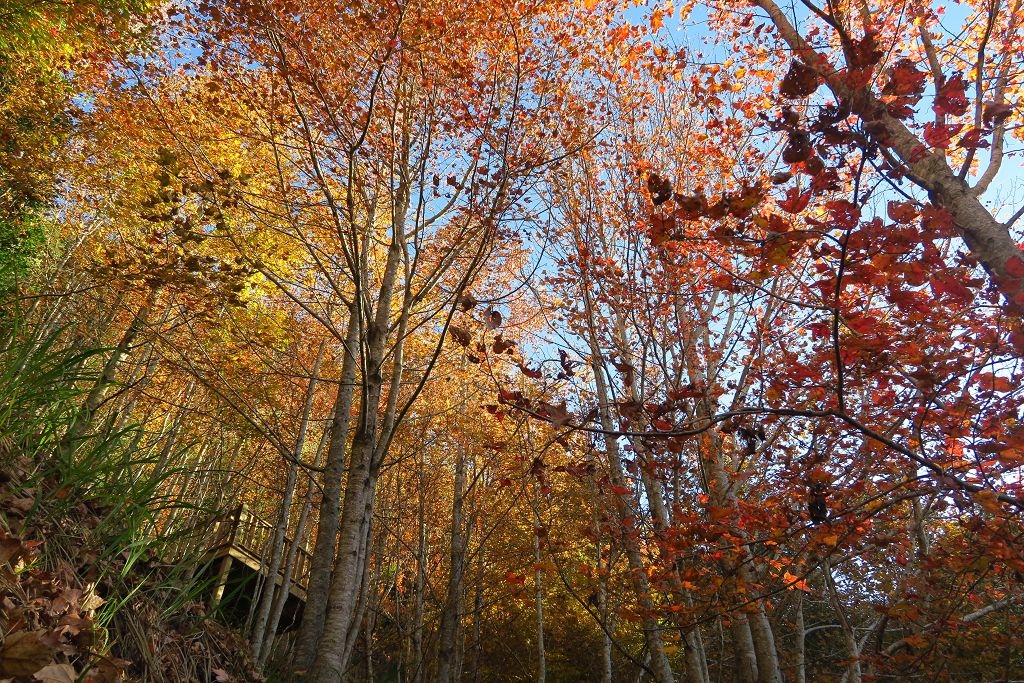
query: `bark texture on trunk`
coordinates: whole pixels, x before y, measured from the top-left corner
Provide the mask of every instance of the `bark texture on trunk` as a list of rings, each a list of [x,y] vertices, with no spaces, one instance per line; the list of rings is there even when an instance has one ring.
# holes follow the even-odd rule
[[[394,226],[375,309],[363,310],[361,301],[356,302],[356,314],[365,324],[360,325],[365,331],[362,347],[362,394],[357,429],[354,438],[340,524],[337,554],[321,639],[310,674],[311,680],[317,683],[334,683],[344,675],[359,630],[357,621],[360,595],[364,580],[374,501],[382,446],[388,442],[391,433],[382,433],[381,424],[392,430],[399,385],[392,379],[387,409],[382,417],[380,407],[383,388],[383,375],[391,309],[399,267],[404,255],[404,220],[398,220]],[[400,351],[396,350],[393,373],[400,372]],[[398,217],[404,215],[408,202],[400,202]],[[396,345],[399,349],[403,338],[399,335]],[[367,270],[363,282],[369,281]]]
[[[293,659],[293,669],[298,674],[304,673],[312,664],[323,627],[334,564],[340,515],[340,502],[345,469],[352,407],[354,399],[358,361],[359,325],[354,311],[350,311],[343,352],[342,370],[338,385],[330,428],[329,446],[323,474],[323,491],[317,518],[317,533],[312,554],[306,602]]]
[[[302,506],[294,535],[289,545],[284,565],[282,585],[276,593],[264,639],[264,644],[260,660],[262,665],[269,656],[272,643],[280,623],[284,608],[289,596],[292,583],[291,579],[300,548],[304,544],[309,517],[313,502],[314,487],[310,476],[310,481],[307,486]],[[329,430],[324,430],[315,455],[314,464],[315,469],[321,467],[324,453],[328,442]]]
[[[463,509],[466,484],[466,456],[464,448],[460,446],[457,450],[452,510],[450,568],[448,582],[448,593],[440,619],[439,652],[437,682],[448,683],[457,680],[458,669],[456,660],[458,635],[460,629],[461,611],[463,599],[463,581],[466,557],[466,540],[464,532]]]

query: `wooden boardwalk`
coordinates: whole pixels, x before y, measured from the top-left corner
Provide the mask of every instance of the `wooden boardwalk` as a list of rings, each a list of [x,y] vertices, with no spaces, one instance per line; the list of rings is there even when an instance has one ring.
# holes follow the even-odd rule
[[[219,563],[211,605],[220,601],[233,564],[237,562],[255,572],[266,575],[271,554],[270,546],[274,536],[274,526],[252,513],[242,505],[215,521],[202,559],[203,563]],[[305,548],[300,545],[291,572],[289,593],[304,604],[308,584],[311,556]],[[284,580],[284,566],[275,576],[275,583],[280,586]],[[291,539],[285,538],[285,553],[291,543]]]

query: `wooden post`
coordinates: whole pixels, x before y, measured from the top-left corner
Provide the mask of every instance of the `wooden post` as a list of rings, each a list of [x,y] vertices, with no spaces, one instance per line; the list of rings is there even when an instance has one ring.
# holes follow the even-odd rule
[[[240,506],[232,511],[226,520],[217,523],[215,530],[215,543],[222,547],[214,547],[215,552],[222,549],[225,554],[221,560],[208,609],[212,612],[217,608],[223,596],[232,564],[231,549],[234,544],[244,506]],[[219,543],[221,534],[221,524],[229,524],[223,545]]]
[[[228,578],[232,562],[232,558],[230,554],[230,546],[226,555],[222,558],[214,587],[214,590],[209,603],[209,611],[212,612],[217,608],[223,596]]]

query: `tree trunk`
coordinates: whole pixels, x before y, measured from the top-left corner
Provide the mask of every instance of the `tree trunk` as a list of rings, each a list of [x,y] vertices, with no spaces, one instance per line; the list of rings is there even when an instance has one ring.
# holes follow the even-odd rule
[[[832,573],[830,560],[827,556],[823,561],[822,568],[830,601],[839,621],[846,646],[848,665],[842,680],[851,683],[861,683],[862,677],[860,662],[860,650],[856,635],[847,617],[846,611],[841,601]]]
[[[631,534],[625,533],[622,540],[628,561],[632,586],[642,613],[641,623],[653,673],[656,683],[673,683],[674,675],[664,649],[660,626],[656,617],[649,583],[637,541]],[[610,433],[614,431],[611,410],[611,403],[595,327],[593,311],[588,291],[584,290],[591,358],[597,392],[599,417],[603,429]],[[624,480],[623,469],[617,440],[613,437],[608,437],[603,440],[608,461],[611,484],[618,487],[622,486]],[[634,516],[623,496],[613,493],[615,508],[620,524],[627,521],[632,525]]]
[[[671,522],[661,483],[652,474],[649,450],[642,441],[631,439],[631,444],[640,461],[639,474],[648,502],[655,534],[662,539],[670,527]],[[681,631],[685,649],[686,677],[690,683],[707,683],[707,667],[697,628],[692,626]],[[625,323],[620,310],[616,309],[614,319],[614,334],[616,350],[625,364],[633,365],[632,353],[625,343]],[[690,603],[690,593],[684,589],[674,558],[664,558],[662,564],[670,568],[669,581],[676,602],[681,605]],[[630,400],[636,404],[642,403],[636,384],[632,383],[628,388]],[[648,425],[633,425],[629,419],[625,428],[629,431],[633,431],[635,427],[646,429]],[[680,618],[674,619],[681,629],[684,624]],[[585,295],[589,302],[589,292]]]
[[[602,556],[602,548],[598,545],[595,566],[599,571],[603,569],[608,570],[598,574],[598,592],[597,607],[600,617],[603,621],[602,646],[602,683],[612,683],[613,677],[613,642],[612,638],[613,624],[609,616],[607,600],[607,577],[610,572],[610,566],[606,567],[602,566],[605,561]]]
[[[730,627],[736,659],[736,678],[739,683],[755,683],[758,679],[758,661],[750,626],[747,615],[743,613],[730,614],[731,623]]]
[[[806,631],[804,619],[803,604],[804,600],[802,591],[800,591],[797,597],[796,630],[796,659],[795,663],[796,673],[796,683],[806,683],[805,642]]]
[[[539,531],[541,524],[539,513],[540,485],[534,481],[534,495],[533,508],[535,533],[533,535],[535,606],[537,644],[537,658],[538,666],[536,679],[537,683],[545,683],[546,677],[546,656],[544,636],[544,597],[542,560]]]
[[[293,660],[293,669],[299,676],[311,666],[317,651],[317,645],[323,629],[334,564],[339,523],[341,494],[344,476],[352,405],[354,399],[358,358],[359,326],[356,312],[352,310],[344,342],[344,354],[330,429],[330,441],[323,476],[323,491],[318,513],[317,532],[310,564],[310,572],[306,602]]]
[[[757,600],[749,608],[749,614],[737,613],[733,615],[737,650],[741,659],[750,660],[752,655],[748,648],[752,648],[756,667],[756,680],[760,683],[781,683],[782,676],[773,632],[762,602]],[[738,504],[729,477],[720,459],[724,446],[717,434],[711,433],[707,438],[709,442],[704,459],[704,468],[708,476],[709,496],[714,506],[730,509],[735,513],[734,518],[739,514]],[[743,585],[751,585],[757,581],[751,564],[753,560],[748,547],[744,543],[734,558],[736,578]],[[737,529],[732,532],[742,539],[746,539],[741,529]],[[709,414],[705,408],[705,416]]]
[[[321,640],[311,671],[311,680],[315,683],[334,683],[345,673],[358,629],[357,616],[358,592],[365,570],[379,465],[384,455],[380,450],[389,443],[394,424],[401,374],[401,352],[410,301],[405,299],[393,349],[392,377],[386,410],[380,414],[386,344],[390,329],[391,309],[397,284],[398,269],[405,257],[405,214],[408,210],[408,196],[404,184],[398,189],[391,240],[388,250],[375,310],[365,310],[367,318],[371,316],[362,346],[363,375],[359,423],[352,445],[352,460],[345,492],[337,555]],[[369,266],[365,259],[357,279],[364,283],[370,282]],[[363,323],[362,300],[356,299],[353,313]]]
[[[423,637],[425,609],[425,597],[428,544],[425,504],[426,488],[424,480],[424,470],[423,453],[419,452],[418,459],[418,537],[416,563],[416,571],[413,620],[412,629],[412,646],[413,654],[412,665],[413,683],[422,683],[424,676]]]
[[[285,552],[285,541],[291,515],[292,500],[298,476],[298,466],[305,446],[306,436],[313,405],[320,366],[325,348],[325,344],[321,343],[308,384],[300,423],[289,465],[277,523],[270,544],[271,557],[267,569],[267,580],[261,595],[251,634],[251,642],[253,657],[260,662],[266,661],[263,654],[268,623],[273,605],[278,576],[281,570]],[[285,581],[282,581],[281,589],[286,589]]]
[[[327,606],[324,630],[311,673],[311,679],[318,683],[331,683],[341,679],[347,667],[346,642],[352,629],[358,630],[355,622],[357,606],[364,568],[363,564],[376,484],[368,459],[366,435],[357,433],[353,446],[353,458],[359,457],[350,468],[347,481],[338,544],[338,553]]]
[[[458,634],[460,629],[461,611],[463,596],[463,579],[466,555],[466,540],[464,532],[463,509],[466,484],[466,457],[464,444],[457,449],[452,510],[450,569],[448,583],[448,595],[440,618],[438,671],[436,680],[440,683],[446,683],[457,680],[457,673],[455,665]]]
[[[264,638],[264,645],[261,653],[260,664],[264,664],[270,653],[270,648],[278,628],[284,607],[290,594],[294,569],[299,550],[304,542],[309,515],[312,506],[314,489],[312,475],[310,475],[296,529],[288,549],[283,572],[283,582],[276,594]],[[314,458],[314,468],[321,467],[324,452],[328,442],[329,430],[324,430]]]
[[[484,565],[486,534],[481,540],[481,546],[478,550],[477,577],[474,593],[473,626],[473,653],[470,679],[471,683],[477,683],[479,679],[480,663],[482,651],[482,627],[481,623],[483,611],[483,599],[485,575]]]

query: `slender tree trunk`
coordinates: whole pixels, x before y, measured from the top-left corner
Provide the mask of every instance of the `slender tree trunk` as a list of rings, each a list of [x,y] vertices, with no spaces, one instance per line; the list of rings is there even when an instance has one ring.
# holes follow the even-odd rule
[[[544,631],[545,620],[544,615],[544,594],[541,547],[539,534],[536,530],[540,529],[542,524],[539,513],[540,485],[534,481],[534,496],[533,509],[535,533],[533,535],[535,606],[536,620],[537,654],[538,669],[536,679],[537,683],[545,683],[547,670]]]
[[[187,412],[186,408],[182,407],[175,415],[169,432],[166,433],[165,439],[156,463],[152,471],[152,475],[153,479],[158,480],[162,479],[165,475],[171,455],[174,451],[175,446],[177,445]],[[181,396],[188,396],[194,388],[194,384],[189,383]]]
[[[755,683],[758,679],[758,661],[750,626],[747,614],[738,612],[730,615],[731,623],[730,627],[736,659],[736,678],[739,683]]]
[[[642,444],[634,443],[634,451],[646,461],[640,466],[640,476],[648,499],[655,531],[659,536],[664,536],[670,526],[668,511],[664,502],[661,484],[651,475],[647,461],[647,453]],[[688,627],[681,632],[685,647],[686,676],[689,683],[707,683],[707,669],[702,645],[699,639],[699,632],[696,627]],[[675,567],[675,561],[670,559],[669,582],[676,601],[682,604],[690,604],[690,593],[684,589],[678,571]]]
[[[191,463],[186,460],[174,482],[168,488],[177,490],[175,501],[191,501],[201,506],[202,502],[199,498],[188,495],[193,481],[198,475],[203,457],[210,446],[206,443],[202,443],[199,448]],[[180,515],[185,508],[181,506],[174,506],[171,511],[165,527],[173,531]]]
[[[389,442],[394,425],[401,375],[401,352],[410,301],[405,299],[393,349],[393,366],[387,407],[380,416],[386,343],[389,335],[391,314],[399,267],[405,258],[405,215],[410,204],[404,184],[399,190],[395,209],[391,243],[388,249],[375,311],[366,311],[374,318],[367,324],[363,354],[362,400],[358,427],[353,441],[352,462],[346,487],[338,544],[338,551],[321,639],[311,672],[313,683],[333,683],[345,673],[358,629],[357,617],[359,577],[364,576],[379,465],[384,455],[379,450]],[[364,284],[370,281],[368,270],[358,276]],[[356,301],[356,314],[362,320],[361,301]]]
[[[741,659],[755,661],[756,680],[762,683],[781,683],[782,678],[773,631],[761,601],[751,604],[749,615],[739,612],[732,615],[738,653]],[[714,505],[732,510],[738,515],[738,503],[732,488],[730,479],[721,462],[720,455],[724,446],[717,434],[707,437],[711,443],[704,457],[704,467],[709,479],[709,495]],[[735,571],[737,580],[744,585],[754,584],[757,580],[751,565],[752,557],[747,546],[743,545],[734,560],[737,564]],[[734,533],[744,539],[742,531],[738,529]],[[743,666],[743,671],[749,671],[749,666]],[[749,632],[750,641],[746,636]]]
[[[627,532],[623,537],[623,544],[630,569],[630,578],[641,612],[641,621],[646,645],[656,683],[673,683],[674,675],[664,649],[664,643],[661,636],[661,628],[655,615],[654,606],[644,564],[636,539]],[[613,433],[614,429],[610,407],[611,403],[594,322],[594,315],[588,293],[584,290],[592,364],[597,392],[599,417],[603,430]],[[604,442],[612,486],[622,487],[624,481],[623,468],[616,438],[605,438]],[[623,496],[614,493],[615,509],[620,522],[633,521],[634,515]]]
[[[319,371],[326,345],[321,342],[308,385],[298,432],[289,465],[277,523],[270,544],[271,557],[267,569],[267,581],[261,595],[252,630],[251,641],[253,656],[260,662],[266,661],[263,655],[265,643],[265,636],[274,600],[275,590],[285,554],[285,541],[291,515],[292,500],[298,477],[298,464],[301,460],[313,406]],[[281,588],[286,589],[285,581],[282,580]]]
[[[338,543],[338,556],[327,607],[324,631],[311,674],[311,679],[317,683],[333,683],[343,676],[348,664],[346,653],[348,639],[353,631],[359,632],[355,622],[365,558],[367,537],[371,519],[376,479],[371,467],[368,438],[365,432],[357,434],[353,444],[353,462],[348,475]]]
[[[663,485],[652,474],[652,465],[649,451],[645,444],[636,440],[631,440],[634,451],[641,460],[639,470],[641,482],[648,500],[654,531],[660,537],[664,537],[671,525],[670,515],[664,499]],[[675,618],[676,623],[682,628],[682,637],[685,647],[686,678],[690,683],[707,683],[707,667],[699,632],[696,627],[683,628],[684,624],[681,619]],[[616,308],[614,316],[614,338],[618,353],[625,363],[633,365],[632,354],[626,343],[625,322],[620,310]],[[677,604],[683,605],[691,602],[689,592],[684,589],[674,558],[664,558],[662,564],[671,568],[668,574],[669,582]],[[636,404],[643,403],[635,382],[628,387],[629,399]],[[648,425],[633,425],[630,419],[627,423],[627,429],[632,431],[635,426],[645,430]],[[589,290],[586,295],[589,301]]]
[[[372,573],[373,579],[367,582],[367,586],[363,593],[367,606],[364,610],[366,617],[363,621],[364,646],[365,650],[365,683],[374,683],[375,673],[373,655],[373,636],[376,625],[377,607],[377,592],[374,588],[378,585],[379,577],[379,562],[376,562]]]
[[[918,563],[919,565],[930,553],[930,542],[927,535],[924,512],[919,498],[915,496],[912,500],[912,530],[915,541],[914,548]]]
[[[822,568],[830,601],[839,621],[846,646],[849,663],[842,680],[851,683],[861,683],[862,677],[860,662],[860,650],[856,635],[847,617],[846,611],[841,599],[834,581],[830,560],[827,556],[823,561]]]
[[[339,523],[341,494],[344,475],[352,406],[354,398],[358,363],[359,326],[357,313],[353,310],[350,315],[344,343],[342,369],[338,385],[330,428],[329,446],[323,474],[323,491],[317,519],[317,533],[312,554],[306,604],[294,654],[293,666],[295,673],[301,675],[312,665],[324,624],[334,563]]]
[[[416,570],[412,640],[413,658],[412,663],[413,683],[422,683],[424,676],[423,640],[425,608],[425,596],[428,544],[425,504],[426,489],[423,453],[419,452],[418,459],[418,536],[416,564]]]
[[[796,660],[795,664],[796,672],[796,683],[806,683],[805,642],[806,631],[804,619],[803,603],[804,599],[801,591],[797,598],[796,629]]]
[[[376,576],[371,577],[371,572],[375,565],[371,560],[371,551],[374,546],[372,540],[374,531],[373,516],[373,508],[375,500],[371,503],[370,522],[367,529],[366,539],[363,548],[363,556],[360,561],[363,571],[361,580],[356,593],[356,604],[353,621],[354,627],[349,631],[342,657],[345,662],[351,662],[357,643],[360,632],[375,597]]]
[[[725,659],[725,632],[723,620],[720,616],[716,621],[719,648],[717,665],[716,683],[723,683],[723,675]]]
[[[452,510],[450,567],[447,598],[440,618],[438,671],[436,680],[440,683],[446,683],[457,680],[456,661],[456,647],[460,626],[463,597],[463,579],[466,556],[466,539],[464,533],[463,511],[466,482],[466,457],[464,445],[459,445],[456,452],[455,475]]]
[[[310,511],[312,507],[314,489],[312,475],[310,475],[294,536],[289,545],[283,573],[283,582],[276,594],[264,639],[264,644],[260,658],[260,664],[264,664],[269,655],[274,636],[279,626],[284,607],[290,594],[295,564],[300,549],[304,541]],[[314,458],[314,468],[322,466],[323,455],[328,442],[329,430],[324,430]]]
[[[482,653],[482,623],[484,584],[484,564],[486,536],[481,539],[481,546],[478,550],[477,577],[474,593],[473,628],[473,652],[470,679],[471,683],[477,683],[479,679],[480,661]]]
[[[763,601],[755,601],[749,608],[749,613],[737,612],[732,614],[734,642],[739,662],[739,678],[744,681],[752,676],[760,683],[779,683],[783,680],[773,631],[765,610]],[[701,440],[701,462],[704,474],[706,491],[712,505],[731,511],[731,519],[739,519],[739,506],[730,474],[726,469],[724,459],[729,451],[720,434],[714,429],[705,432]],[[733,560],[734,567],[725,568],[730,571],[734,568],[737,581],[743,586],[757,584],[757,579],[753,566],[753,557],[747,544],[742,542]],[[692,385],[711,385],[709,378],[701,377],[700,365],[695,355],[694,347],[690,346],[685,352],[688,376]],[[705,395],[695,405],[695,417],[709,419],[715,414],[715,399]],[[741,528],[734,528],[732,533],[745,542],[746,536]]]
[[[614,624],[609,615],[607,588],[607,579],[610,574],[611,566],[610,558],[605,560],[600,540],[597,541],[596,546],[595,566],[598,571],[597,606],[598,615],[602,622],[602,683],[612,683],[613,673],[613,645],[612,634],[614,630]]]

